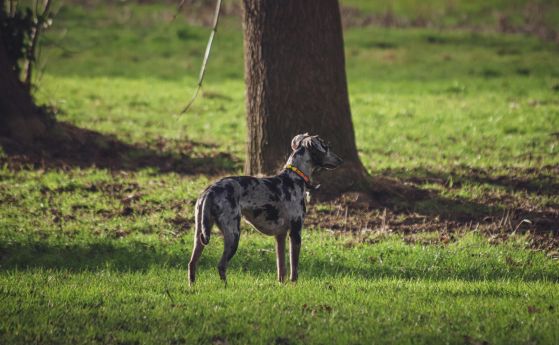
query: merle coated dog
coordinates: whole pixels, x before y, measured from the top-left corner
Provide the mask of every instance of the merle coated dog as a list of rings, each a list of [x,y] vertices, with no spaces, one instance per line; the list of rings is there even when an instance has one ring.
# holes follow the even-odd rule
[[[282,283],[285,279],[285,243],[288,232],[290,239],[290,279],[296,282],[298,275],[298,262],[301,244],[301,231],[306,210],[305,203],[305,190],[318,188],[310,184],[310,176],[320,168],[333,169],[342,164],[342,159],[332,152],[327,144],[317,136],[311,136],[306,133],[295,136],[291,141],[292,152],[283,171],[277,176],[261,178],[246,176],[226,177],[209,186],[201,195],[197,201],[195,211],[195,223],[194,246],[189,266],[189,280],[191,285],[195,280],[196,266],[205,245],[209,244],[212,225],[217,224],[224,236],[224,251],[217,268],[221,278],[226,284],[226,271],[228,263],[237,251],[240,234],[240,222],[241,216],[259,231],[267,235],[276,236],[277,279]]]

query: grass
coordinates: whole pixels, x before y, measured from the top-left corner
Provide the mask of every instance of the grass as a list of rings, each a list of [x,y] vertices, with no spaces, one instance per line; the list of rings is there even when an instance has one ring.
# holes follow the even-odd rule
[[[341,3],[346,6],[357,9],[364,14],[376,17],[378,21],[383,21],[398,25],[407,25],[440,27],[445,28],[461,28],[468,27],[488,31],[499,29],[516,30],[520,31],[525,30],[529,31],[529,26],[546,27],[553,30],[558,30],[559,7],[556,2],[541,0],[494,0],[489,2],[480,0],[462,1],[426,0],[427,1],[408,0],[388,1],[382,2],[378,1],[342,0]]]
[[[555,262],[549,260],[544,254],[522,250],[521,239],[495,248],[477,235],[469,235],[446,247],[405,244],[398,236],[386,236],[377,245],[339,240],[319,232],[307,232],[304,237],[301,279],[299,283],[282,286],[274,281],[274,261],[269,239],[252,233],[247,234],[230,270],[228,287],[224,288],[214,267],[220,254],[219,240],[205,252],[197,285],[190,289],[185,283],[185,260],[189,252],[184,241],[137,240],[128,238],[118,242],[100,239],[76,239],[71,246],[61,240],[37,241],[29,238],[7,243],[8,258],[1,276],[3,297],[1,334],[7,343],[65,343],[70,342],[135,343],[289,343],[427,343],[470,343],[486,341],[490,343],[554,343],[559,335],[556,327],[559,272]],[[25,257],[32,253],[34,260]]]
[[[530,36],[460,30],[424,28],[349,27],[344,33],[351,104],[359,151],[370,174],[388,177],[428,195],[407,205],[371,210],[341,201],[312,206],[304,234],[299,283],[281,285],[275,282],[272,240],[244,227],[239,251],[232,262],[227,289],[219,281],[215,268],[222,248],[218,235],[203,254],[197,286],[189,288],[186,283],[186,263],[190,254],[194,200],[209,182],[225,174],[239,174],[245,157],[245,117],[241,27],[238,17],[223,17],[210,61],[204,91],[187,115],[176,116],[192,94],[209,29],[186,22],[182,17],[169,24],[172,6],[122,2],[98,7],[62,6],[51,32],[45,37],[41,60],[47,65],[35,95],[38,101],[56,107],[58,119],[102,134],[95,136],[95,149],[82,148],[83,156],[71,159],[51,154],[54,167],[36,160],[30,167],[16,163],[22,157],[1,153],[0,172],[0,343],[188,343],[243,344],[353,343],[552,344],[559,342],[556,320],[558,315],[557,211],[559,207],[558,136],[559,120],[557,46]],[[419,4],[400,0],[392,7],[401,17]],[[365,11],[377,11],[371,3],[346,2]],[[506,12],[513,2],[493,2],[494,9]],[[478,2],[456,2],[457,8],[476,7]]]

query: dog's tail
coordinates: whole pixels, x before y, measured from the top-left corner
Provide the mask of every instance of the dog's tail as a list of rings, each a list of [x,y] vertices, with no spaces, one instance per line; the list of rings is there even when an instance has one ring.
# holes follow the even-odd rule
[[[197,202],[196,207],[196,215],[195,219],[196,227],[196,236],[199,236],[200,241],[204,246],[209,244],[211,231],[214,222],[213,217],[211,213],[212,203],[212,193],[206,190],[200,197]]]

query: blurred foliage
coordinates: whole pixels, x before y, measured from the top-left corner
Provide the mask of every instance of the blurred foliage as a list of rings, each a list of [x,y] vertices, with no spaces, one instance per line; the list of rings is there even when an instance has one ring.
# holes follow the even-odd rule
[[[5,0],[0,7],[0,35],[1,41],[5,48],[9,60],[15,72],[19,75],[21,71],[20,67],[18,63],[20,61],[28,56],[29,44],[28,44],[34,24],[33,13],[29,7],[25,8],[18,8],[9,13],[8,4],[11,1]]]
[[[51,0],[43,1],[40,5],[40,1],[21,1],[3,0],[0,6],[0,36],[13,69],[22,79],[28,89],[31,85],[31,72],[38,59],[38,52],[39,38],[41,34],[52,25],[53,15],[49,9],[52,2]],[[22,65],[27,67],[22,70]]]

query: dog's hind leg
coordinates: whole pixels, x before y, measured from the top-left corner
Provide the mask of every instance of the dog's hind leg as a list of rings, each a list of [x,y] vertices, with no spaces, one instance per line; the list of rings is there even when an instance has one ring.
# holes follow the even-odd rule
[[[220,277],[223,281],[227,287],[226,272],[228,264],[237,251],[240,237],[240,210],[238,214],[230,218],[226,217],[218,219],[218,226],[223,233],[224,243],[224,248],[222,256],[220,261],[218,265],[218,270]]]
[[[204,246],[202,243],[198,234],[195,234],[193,251],[191,257],[188,267],[189,280],[189,284],[192,285],[195,281],[196,269],[197,263],[201,255],[204,248]]]
[[[189,284],[192,285],[195,281],[196,269],[197,263],[207,242],[204,244],[202,238],[205,237],[208,242],[209,240],[209,236],[213,223],[213,219],[208,209],[203,206],[210,204],[205,201],[208,196],[205,192],[198,200],[196,206],[195,220],[194,243],[191,258],[188,266]],[[207,234],[204,236],[204,231]]]

